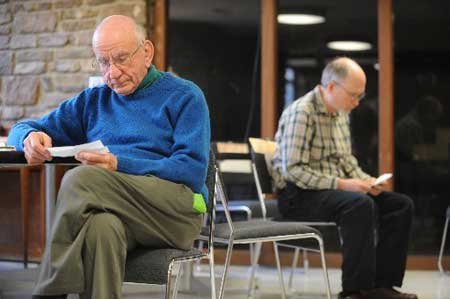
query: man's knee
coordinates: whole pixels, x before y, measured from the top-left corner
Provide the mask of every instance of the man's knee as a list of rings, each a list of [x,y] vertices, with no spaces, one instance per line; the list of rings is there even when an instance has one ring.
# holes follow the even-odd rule
[[[374,201],[371,197],[366,194],[358,194],[354,200],[352,204],[352,206],[351,210],[355,215],[363,217],[370,217],[374,216],[375,210],[375,205]]]
[[[92,214],[86,234],[86,242],[90,244],[94,244],[99,241],[102,242],[107,242],[113,245],[113,243],[117,243],[117,245],[126,244],[126,232],[125,227],[123,223],[118,217],[113,214],[109,213]]]
[[[404,194],[396,193],[395,192],[396,198],[397,196],[396,200],[398,203],[399,209],[398,207],[399,212],[400,212],[405,215],[412,216],[414,211],[414,204],[412,199],[408,196]]]
[[[102,179],[101,171],[105,171],[100,168],[93,166],[79,166],[66,172],[61,183],[61,190],[63,191],[67,189],[85,187],[90,185],[94,186],[99,183],[98,181]]]

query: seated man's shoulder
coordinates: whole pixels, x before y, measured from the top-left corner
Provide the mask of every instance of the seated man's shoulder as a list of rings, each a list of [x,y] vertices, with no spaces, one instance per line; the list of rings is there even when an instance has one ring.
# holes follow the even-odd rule
[[[169,82],[171,82],[165,87],[173,91],[179,92],[179,93],[191,95],[204,97],[202,91],[198,85],[191,81],[168,73],[167,75],[168,77]]]

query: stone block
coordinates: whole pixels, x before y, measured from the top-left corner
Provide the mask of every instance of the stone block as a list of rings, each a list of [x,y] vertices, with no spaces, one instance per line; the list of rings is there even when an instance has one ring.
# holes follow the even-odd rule
[[[25,4],[20,2],[14,2],[10,4],[10,9],[12,13],[16,13],[20,11],[24,11],[25,9]]]
[[[52,6],[52,4],[50,1],[44,2],[46,1],[38,1],[40,2],[36,2],[24,3],[24,6],[25,10],[30,11],[38,11],[47,10],[51,10]]]
[[[10,76],[2,78],[2,96],[6,104],[13,105],[33,105],[36,101],[38,97],[39,81],[37,77],[33,76]]]
[[[85,4],[90,6],[93,5],[99,5],[109,3],[112,1],[108,0],[85,0]]]
[[[118,14],[125,15],[130,17],[140,24],[145,24],[146,20],[146,7],[145,2],[138,2],[140,3],[118,4],[106,6],[100,10],[100,15],[101,19],[111,15]]]
[[[72,9],[68,10],[64,10],[62,13],[62,18],[63,20],[72,19],[81,19],[97,17],[99,12],[98,13],[98,9],[95,9],[83,7],[83,8]]]
[[[24,107],[20,106],[6,106],[2,111],[2,119],[7,120],[16,120],[22,118],[24,115]]]
[[[94,31],[95,30],[86,30],[78,32],[77,32],[71,35],[71,43],[75,45],[83,46],[87,46],[91,47],[92,45],[92,38]]]
[[[33,48],[37,46],[37,39],[35,35],[13,35],[10,41],[10,48],[12,49],[29,48]]]
[[[13,56],[12,52],[7,52],[3,51],[1,52],[0,53],[0,75],[8,75],[12,74],[13,62]]]
[[[11,22],[12,18],[12,15],[9,13],[4,13],[0,14],[0,24],[5,24]]]
[[[38,105],[34,106],[26,106],[25,109],[25,118],[29,118],[34,119],[39,118],[47,114],[53,110],[53,108],[46,107],[42,105]]]
[[[55,12],[48,12],[26,13],[20,12],[15,15],[14,22],[14,27],[17,33],[33,33],[48,32],[52,32],[56,29],[57,18]]]
[[[87,87],[88,77],[88,75],[82,74],[61,75],[63,74],[56,76],[53,81],[55,86],[56,91],[62,92],[65,93],[78,93],[82,91],[83,89]]]
[[[0,36],[0,49],[5,49],[9,48],[9,43],[10,39],[9,36]]]
[[[80,59],[80,67],[81,67],[80,71],[84,73],[97,74],[101,75],[98,69],[93,65],[95,57],[90,59]]]
[[[47,62],[51,60],[52,59],[52,55],[51,51],[47,50],[41,50],[35,49],[37,50],[22,50],[16,51],[16,62],[22,62],[39,61],[43,61]]]
[[[22,62],[16,64],[14,70],[14,74],[22,75],[31,74],[41,74],[45,72],[45,62]]]
[[[55,59],[66,59],[87,58],[93,58],[94,56],[92,49],[89,47],[72,47],[74,48],[69,48],[61,50],[58,50],[54,52]]]
[[[75,96],[79,93],[78,92],[72,93],[63,93],[53,92],[51,93],[46,93],[41,96],[40,103],[43,107],[52,108],[59,106],[62,102]]]
[[[40,78],[40,87],[43,92],[50,92],[54,90],[54,87],[52,78],[49,76],[43,76],[41,77]]]
[[[65,9],[70,8],[77,7],[81,6],[82,2],[81,0],[58,0],[53,2],[53,8],[58,9]]]
[[[78,72],[80,69],[80,65],[79,61],[75,60],[60,60],[55,62],[55,69],[57,72],[64,73],[69,73]]]
[[[11,25],[9,24],[4,25],[0,26],[0,35],[7,35],[11,33]]]
[[[40,35],[38,38],[38,45],[41,47],[58,47],[66,45],[69,39],[67,34],[61,33],[53,33],[55,34],[50,34]]]
[[[71,32],[90,29],[95,29],[96,25],[97,25],[96,20],[97,19],[86,19],[84,20],[65,20],[61,22],[62,29],[67,32]]]
[[[10,10],[9,4],[1,4],[0,7],[0,14],[4,14],[9,12]]]

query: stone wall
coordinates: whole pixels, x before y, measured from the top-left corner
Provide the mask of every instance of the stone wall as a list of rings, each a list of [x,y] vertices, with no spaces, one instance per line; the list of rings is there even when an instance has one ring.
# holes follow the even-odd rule
[[[21,0],[16,1],[0,0],[0,126],[9,126],[22,118],[33,118],[41,116],[55,107],[62,101],[77,94],[87,86],[89,76],[99,75],[92,66],[93,53],[91,47],[91,37],[96,26],[104,17],[114,14],[123,14],[132,17],[146,27],[151,6],[147,0],[44,0],[33,1]]]

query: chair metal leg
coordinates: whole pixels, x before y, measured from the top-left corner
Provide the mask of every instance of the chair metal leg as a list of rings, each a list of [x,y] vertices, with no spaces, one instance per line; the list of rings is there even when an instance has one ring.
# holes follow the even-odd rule
[[[173,267],[174,264],[173,261],[169,264],[167,276],[167,280],[165,292],[165,299],[170,299],[170,295],[171,285],[172,284],[171,279]]]
[[[219,298],[217,299],[223,299],[224,294],[225,282],[227,277],[229,265],[231,260],[231,257],[233,249],[233,240],[228,241],[228,245],[225,262],[222,276],[220,285],[219,294]]]
[[[445,270],[442,264],[442,260],[445,246],[446,239],[448,226],[450,218],[446,218],[446,220],[443,233],[440,249],[438,260],[438,267],[441,274],[445,274]]]
[[[308,272],[309,268],[309,264],[308,253],[306,249],[304,249],[302,250],[303,256],[303,266],[305,274]]]
[[[255,284],[256,280],[255,276],[261,251],[262,243],[256,243],[254,244],[254,248],[253,255],[251,261],[251,267],[249,285],[247,297],[250,298],[248,299],[253,298],[255,288]]]
[[[213,299],[217,299],[215,281],[215,270],[214,253],[214,249],[213,244],[211,244],[210,249],[209,257],[210,273],[211,291],[211,298]]]
[[[290,273],[288,284],[288,288],[289,290],[293,290],[293,279],[295,271],[296,268],[298,264],[298,260],[299,256],[300,248],[296,247],[298,248],[295,248],[293,260]]]
[[[323,239],[319,236],[317,236],[315,237],[318,242],[320,251],[321,260],[323,273],[324,277],[324,281],[326,286],[327,296],[328,299],[331,299],[331,291],[330,286],[328,273],[325,258],[324,250]]]
[[[274,251],[277,267],[278,272],[279,280],[281,291],[281,298],[284,299],[286,298],[286,293],[284,283],[283,275],[281,267],[281,265],[279,257],[278,246],[276,242],[271,242],[273,243]]]
[[[179,269],[175,277],[175,282],[173,284],[172,298],[175,299],[177,298],[179,282],[179,279],[180,275],[183,275],[183,264],[179,264]]]

